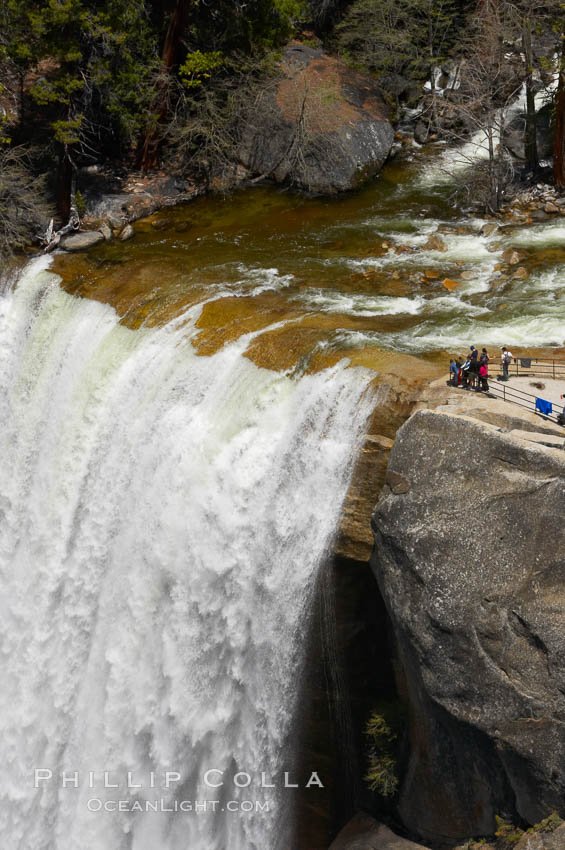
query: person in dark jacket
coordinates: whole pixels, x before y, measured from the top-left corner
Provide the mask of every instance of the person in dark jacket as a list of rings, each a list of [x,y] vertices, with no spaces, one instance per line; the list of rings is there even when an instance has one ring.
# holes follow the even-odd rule
[[[469,379],[472,387],[477,388],[479,383],[479,370],[478,351],[475,347],[471,345],[469,358],[470,362],[469,373]]]

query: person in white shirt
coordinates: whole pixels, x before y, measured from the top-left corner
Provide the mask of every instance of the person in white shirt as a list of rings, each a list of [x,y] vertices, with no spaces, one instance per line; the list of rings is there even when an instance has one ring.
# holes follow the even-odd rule
[[[503,374],[502,380],[508,380],[509,377],[508,372],[508,368],[513,356],[511,352],[504,346],[501,349],[501,363]]]

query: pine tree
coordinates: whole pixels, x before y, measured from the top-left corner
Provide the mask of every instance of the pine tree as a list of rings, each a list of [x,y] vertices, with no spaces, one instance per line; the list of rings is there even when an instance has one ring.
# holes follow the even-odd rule
[[[4,32],[4,48],[6,55],[31,81],[29,95],[34,107],[35,124],[47,123],[51,143],[55,145],[58,157],[57,207],[61,218],[65,221],[69,216],[73,170],[86,150],[97,151],[105,143],[108,130],[116,145],[130,141],[140,128],[156,68],[154,42],[144,0],[99,0],[93,3],[81,0],[6,0],[6,28]]]
[[[431,76],[431,69],[444,60],[453,42],[457,12],[455,0],[372,0],[355,0],[336,29],[338,46],[343,56],[354,65],[370,71],[382,77],[391,73],[404,75],[410,78],[425,79]]]

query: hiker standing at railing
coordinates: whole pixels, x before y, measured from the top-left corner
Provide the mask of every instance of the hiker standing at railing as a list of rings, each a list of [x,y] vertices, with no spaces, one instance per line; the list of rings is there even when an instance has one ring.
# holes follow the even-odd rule
[[[501,364],[503,373],[502,380],[506,381],[509,379],[508,370],[509,364],[511,363],[513,355],[504,345],[501,349]]]

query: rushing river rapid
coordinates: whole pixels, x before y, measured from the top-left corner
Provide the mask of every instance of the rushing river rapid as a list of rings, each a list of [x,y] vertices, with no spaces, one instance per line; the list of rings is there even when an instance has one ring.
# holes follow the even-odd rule
[[[330,201],[306,199],[269,189],[254,189],[227,199],[202,199],[139,224],[132,243],[103,245],[87,255],[34,259],[0,297],[0,534],[2,687],[0,691],[1,845],[19,850],[297,850],[292,785],[297,758],[295,728],[315,584],[333,537],[369,415],[376,402],[373,375],[400,355],[400,372],[414,372],[417,355],[430,365],[469,345],[562,346],[565,332],[565,218],[521,226],[510,219],[496,230],[453,209],[449,189],[420,179],[425,161],[409,166],[390,165],[372,187],[353,197]],[[520,252],[520,275],[505,271],[503,254],[510,248]],[[445,278],[458,280],[454,292],[444,287]],[[440,248],[427,240],[440,229]]]

